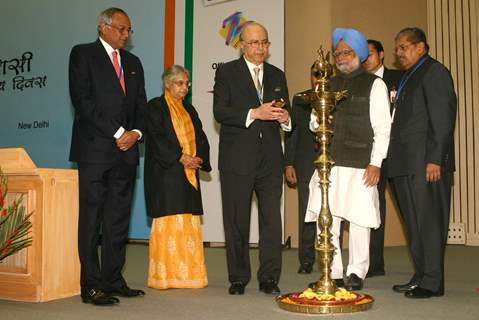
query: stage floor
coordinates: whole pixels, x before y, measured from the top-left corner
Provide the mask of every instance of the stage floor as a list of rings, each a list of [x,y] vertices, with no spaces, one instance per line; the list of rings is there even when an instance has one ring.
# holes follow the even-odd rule
[[[232,296],[227,293],[228,286],[224,248],[207,248],[205,253],[208,271],[209,286],[204,289],[172,289],[163,291],[146,288],[148,246],[138,244],[129,244],[127,250],[127,263],[124,273],[130,287],[144,289],[147,296],[140,298],[122,298],[119,305],[112,307],[99,307],[83,304],[78,296],[46,303],[25,303],[0,300],[0,319],[11,320],[59,319],[78,320],[96,319],[107,320],[139,319],[143,320],[158,319],[185,319],[204,320],[227,319],[249,319],[262,320],[303,319],[311,316],[291,313],[278,308],[273,297],[259,292],[256,279],[252,279],[243,296]],[[399,319],[470,319],[479,320],[479,247],[469,247],[454,245],[449,245],[446,252],[446,289],[445,296],[423,300],[412,300],[390,290],[393,284],[407,282],[413,272],[406,247],[394,247],[385,249],[386,276],[366,279],[363,292],[372,295],[376,300],[372,310],[357,314],[336,316],[342,319],[366,319],[370,320]],[[283,271],[279,286],[283,293],[304,290],[309,282],[316,281],[319,276],[318,266],[311,275],[300,275],[296,273],[298,266],[297,249],[288,249],[283,251]],[[251,255],[253,278],[257,269],[257,249],[251,249]],[[347,251],[343,253],[346,262]]]

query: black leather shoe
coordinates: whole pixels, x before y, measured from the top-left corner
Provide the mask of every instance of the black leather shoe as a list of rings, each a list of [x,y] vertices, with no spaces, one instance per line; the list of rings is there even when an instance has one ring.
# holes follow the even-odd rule
[[[418,299],[422,299],[434,297],[443,296],[445,292],[441,291],[435,292],[418,286],[412,290],[405,292],[405,297],[407,298]]]
[[[110,295],[99,289],[91,289],[86,293],[81,295],[82,301],[83,303],[87,303],[97,305],[104,305],[102,306],[113,305],[119,303],[119,299]]]
[[[335,281],[336,287],[340,288],[344,288],[345,287],[345,283],[343,279],[341,278],[339,279],[332,279]]]
[[[337,288],[344,288],[345,286],[344,280],[341,278],[339,279],[333,279],[333,280],[335,283]],[[308,284],[308,288],[315,290],[317,282],[312,282]]]
[[[374,277],[379,276],[385,276],[385,271],[381,269],[376,269],[378,270],[369,270],[366,276],[366,278]]]
[[[243,295],[245,290],[245,285],[241,282],[233,282],[230,286],[228,292],[232,295]]]
[[[345,285],[345,289],[349,290],[350,291],[357,290],[361,290],[363,287],[363,280],[356,275],[357,274],[351,273],[347,278]]]
[[[120,288],[113,291],[109,292],[108,293],[113,296],[130,297],[144,296],[145,294],[146,293],[142,290],[136,289],[132,289],[127,286],[124,286]]]
[[[392,290],[399,293],[403,293],[411,291],[415,289],[420,286],[417,283],[413,282],[409,282],[405,284],[403,284],[393,285]]]
[[[266,294],[271,294],[275,295],[280,294],[280,289],[278,286],[276,281],[272,280],[268,280],[264,282],[260,282],[259,286],[259,290],[265,293]]]
[[[305,262],[307,263],[302,263],[299,268],[297,272],[299,274],[310,274],[312,271],[313,265],[310,263],[309,263]]]

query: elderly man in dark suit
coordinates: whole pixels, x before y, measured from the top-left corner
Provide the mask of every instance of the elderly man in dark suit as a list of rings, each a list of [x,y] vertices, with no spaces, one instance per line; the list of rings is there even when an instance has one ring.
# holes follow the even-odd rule
[[[297,187],[298,197],[298,256],[300,265],[297,272],[300,274],[307,274],[311,273],[315,260],[315,247],[316,223],[312,222],[305,222],[305,218],[309,194],[309,182],[315,169],[315,161],[318,153],[316,139],[316,135],[309,128],[311,109],[310,103],[307,102],[299,96],[295,95],[292,102],[292,116],[295,120],[295,127],[293,131],[285,135],[285,177],[290,187]],[[311,73],[311,86],[315,83],[316,79],[315,75]],[[300,93],[309,93],[311,89]]]
[[[282,175],[284,166],[280,130],[291,130],[292,125],[289,113],[288,93],[285,76],[282,71],[265,61],[269,54],[268,32],[261,24],[250,22],[243,27],[240,37],[240,45],[243,55],[238,59],[224,64],[216,71],[214,90],[214,117],[221,124],[219,150],[219,165],[221,185],[224,230],[226,243],[228,272],[230,284],[229,294],[242,294],[251,277],[249,250],[250,209],[253,190],[257,194],[259,205],[259,252],[260,266],[257,274],[260,291],[269,294],[277,294],[281,291],[278,286],[281,270],[281,250],[282,234],[280,204],[283,184]]]
[[[110,8],[101,13],[98,20],[99,39],[92,43],[78,45],[73,48],[70,55],[69,75],[71,100],[75,111],[70,152],[70,161],[78,162],[80,207],[79,218],[78,243],[81,266],[81,296],[83,302],[99,305],[111,305],[119,302],[117,295],[128,297],[145,295],[143,291],[129,288],[121,273],[125,260],[125,247],[127,240],[133,191],[139,155],[137,143],[142,137],[143,121],[146,104],[143,69],[140,61],[135,55],[123,50],[132,31],[129,17],[122,9]],[[100,230],[102,235],[101,264],[98,255],[98,244]]]
[[[407,298],[427,298],[444,295],[444,253],[447,240],[450,206],[451,186],[454,167],[454,129],[456,116],[457,100],[451,75],[445,66],[428,55],[428,46],[424,32],[418,28],[405,28],[399,32],[395,39],[396,53],[399,61],[406,71],[399,84],[393,114],[393,120],[388,157],[388,175],[392,178],[401,213],[406,225],[410,251],[416,272],[408,283],[393,286],[394,291],[404,293]]]
[[[381,225],[376,229],[371,229],[370,248],[370,263],[367,277],[380,276],[385,275],[384,256],[384,238],[386,214],[386,197],[387,169],[386,158],[381,167],[380,179],[378,185],[379,204],[380,210]],[[395,70],[386,68],[383,63],[384,59],[384,51],[382,43],[378,40],[368,39],[368,43],[369,55],[366,61],[362,65],[367,71],[383,79],[386,84],[388,89],[391,106],[393,105],[393,100],[397,91],[398,84],[403,72],[402,70]]]

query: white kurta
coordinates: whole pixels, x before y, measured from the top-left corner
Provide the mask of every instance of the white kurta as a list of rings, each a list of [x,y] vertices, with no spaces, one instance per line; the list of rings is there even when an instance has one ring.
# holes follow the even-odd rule
[[[380,220],[379,203],[377,186],[369,187],[365,185],[363,177],[365,169],[361,169],[338,166],[334,166],[331,171],[330,179],[329,200],[330,208],[332,215],[345,219],[360,226],[372,228],[378,228],[381,222]],[[383,80],[378,78],[373,83],[370,95],[370,120],[374,135],[370,161],[370,165],[381,167],[382,162],[387,154],[391,124],[390,108],[387,87]],[[306,222],[312,222],[316,221],[321,208],[321,191],[319,185],[319,177],[316,169],[310,181],[310,191],[307,211],[305,219]],[[318,127],[316,115],[314,111],[311,113],[310,130],[317,131]]]

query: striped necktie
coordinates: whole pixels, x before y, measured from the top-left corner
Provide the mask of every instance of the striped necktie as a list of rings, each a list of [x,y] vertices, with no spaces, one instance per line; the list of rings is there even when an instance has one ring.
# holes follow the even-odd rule
[[[256,67],[252,70],[254,70],[254,82],[258,97],[261,103],[263,102],[262,95],[262,85],[259,78],[260,68],[261,67]]]

